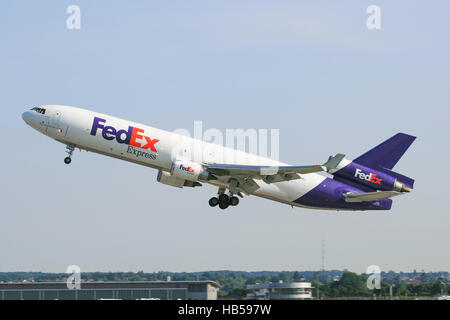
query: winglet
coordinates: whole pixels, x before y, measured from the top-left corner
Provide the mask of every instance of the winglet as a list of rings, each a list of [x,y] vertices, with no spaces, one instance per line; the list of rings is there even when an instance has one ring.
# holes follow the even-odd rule
[[[329,171],[327,170],[335,169],[339,164],[345,157],[345,154],[341,154],[339,153],[334,156],[330,156],[327,162],[322,165],[322,167],[325,167],[324,171]]]

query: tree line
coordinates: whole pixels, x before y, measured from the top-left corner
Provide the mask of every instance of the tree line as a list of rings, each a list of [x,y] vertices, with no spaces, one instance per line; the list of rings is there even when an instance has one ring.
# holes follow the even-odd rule
[[[392,291],[392,296],[401,297],[426,296],[435,296],[443,294],[450,294],[449,290],[450,284],[449,272],[413,272],[407,273],[401,272],[397,273],[392,271],[381,273],[381,289],[369,290],[366,286],[368,275],[364,274],[358,274],[344,270],[308,271],[261,271],[257,272],[231,271],[184,272],[167,272],[163,271],[150,273],[140,272],[89,272],[81,273],[81,281],[165,281],[169,280],[176,281],[202,281],[209,280],[218,282],[221,286],[219,295],[224,298],[243,298],[247,292],[246,285],[259,283],[305,281],[311,282],[314,288],[312,292],[314,297],[330,298],[349,297],[369,297],[375,294],[379,296],[389,296]],[[0,272],[0,282],[15,282],[30,281],[39,282],[66,281],[68,274],[64,273],[17,272]]]

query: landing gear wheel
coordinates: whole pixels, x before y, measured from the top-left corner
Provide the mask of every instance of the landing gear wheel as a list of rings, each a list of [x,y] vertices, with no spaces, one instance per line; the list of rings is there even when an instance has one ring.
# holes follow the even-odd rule
[[[228,202],[219,202],[219,206],[221,209],[225,209],[228,208],[229,204]]]
[[[69,144],[71,145],[66,145],[66,150],[67,148],[66,152],[69,156],[64,159],[65,164],[70,164],[71,162],[71,157],[73,153],[73,152],[75,149],[75,145],[73,145]]]
[[[232,196],[229,201],[230,203],[230,205],[235,206],[239,204],[239,198],[238,198],[234,196]]]
[[[219,202],[222,203],[227,203],[228,205],[229,201],[229,196],[225,194],[220,194],[218,200],[219,198]]]
[[[212,197],[209,201],[209,205],[212,207],[214,207],[218,205],[219,203],[219,199],[216,197]]]

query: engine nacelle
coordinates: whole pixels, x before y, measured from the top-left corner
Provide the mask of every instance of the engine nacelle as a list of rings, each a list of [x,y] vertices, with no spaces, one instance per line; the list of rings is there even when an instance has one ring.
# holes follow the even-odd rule
[[[209,174],[207,170],[205,170],[201,164],[187,160],[177,159],[173,164],[170,172],[173,177],[184,180],[193,181],[204,180],[208,180]]]
[[[178,178],[171,175],[168,172],[159,170],[157,177],[157,181],[164,184],[172,186],[181,188],[184,186],[185,180],[181,179]]]
[[[351,161],[348,165],[334,173],[335,176],[344,178],[380,191],[390,191],[392,190],[400,192],[408,192],[411,190],[406,187],[403,183],[399,181],[394,177],[386,173],[373,169],[367,167]]]
[[[181,188],[185,186],[189,187],[193,187],[200,186],[202,185],[198,182],[186,180],[181,179],[171,175],[170,173],[165,171],[159,170],[157,177],[157,181],[164,184],[172,186]]]

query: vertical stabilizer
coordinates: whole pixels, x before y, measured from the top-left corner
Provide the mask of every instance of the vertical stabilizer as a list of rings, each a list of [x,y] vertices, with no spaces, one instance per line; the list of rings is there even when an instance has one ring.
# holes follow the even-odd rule
[[[402,133],[399,133],[385,141],[375,147],[353,161],[357,163],[374,169],[379,167],[391,170],[396,164],[414,141],[416,137]]]

